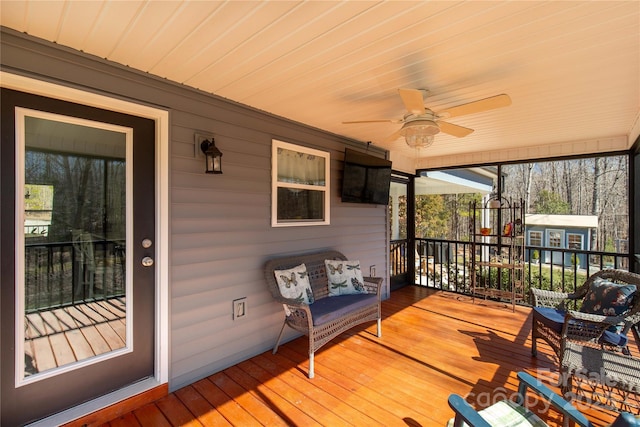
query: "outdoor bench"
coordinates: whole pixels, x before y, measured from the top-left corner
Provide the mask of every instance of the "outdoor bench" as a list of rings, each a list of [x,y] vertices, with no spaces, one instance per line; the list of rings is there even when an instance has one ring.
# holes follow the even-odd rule
[[[273,350],[276,353],[286,325],[308,336],[309,342],[309,363],[308,378],[314,378],[314,353],[325,344],[348,329],[369,321],[377,321],[377,336],[381,338],[381,311],[380,307],[382,278],[362,277],[358,261],[349,261],[342,253],[335,251],[324,251],[307,254],[281,257],[268,260],[265,265],[265,278],[273,298],[284,305],[285,319]]]

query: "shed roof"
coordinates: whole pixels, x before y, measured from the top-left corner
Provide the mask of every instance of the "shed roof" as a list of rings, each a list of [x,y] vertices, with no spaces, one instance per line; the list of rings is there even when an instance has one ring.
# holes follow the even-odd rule
[[[547,214],[525,214],[525,223],[528,225],[545,225],[576,228],[597,228],[598,224],[598,217],[595,215],[569,215]]]

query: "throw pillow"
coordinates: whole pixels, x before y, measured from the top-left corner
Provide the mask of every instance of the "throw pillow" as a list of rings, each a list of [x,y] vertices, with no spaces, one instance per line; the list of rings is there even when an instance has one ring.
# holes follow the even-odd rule
[[[630,309],[636,292],[636,287],[632,285],[628,285],[618,284],[604,279],[598,278],[594,280],[586,294],[581,309],[582,312],[608,316],[617,316],[622,315]]]
[[[354,294],[366,293],[363,277],[361,270],[359,261],[325,260],[325,264],[327,272],[329,296],[334,296]]]
[[[280,290],[280,292],[283,297],[293,299],[301,303],[312,304],[314,300],[313,292],[310,284],[309,277],[305,264],[301,264],[293,268],[284,270],[275,270],[274,274]]]

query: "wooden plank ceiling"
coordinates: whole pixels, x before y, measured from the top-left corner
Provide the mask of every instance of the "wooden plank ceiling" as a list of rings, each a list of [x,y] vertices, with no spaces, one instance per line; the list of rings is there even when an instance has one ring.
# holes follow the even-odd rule
[[[429,167],[429,159],[444,157],[449,164],[464,155],[513,151],[525,147],[552,147],[560,143],[579,153],[582,146],[596,140],[595,151],[630,146],[640,130],[640,1],[459,2],[299,1],[53,1],[2,1],[0,21],[2,25],[278,115],[334,133],[384,146],[397,156],[424,159],[415,165]],[[397,92],[398,88],[428,88],[427,106],[437,112],[456,105],[503,93],[509,94],[513,102],[510,107],[454,118],[450,122],[476,130],[462,139],[440,133],[430,148],[418,151],[409,148],[401,138],[393,142],[383,141],[401,125],[386,123],[344,125],[342,121],[366,119],[401,119],[406,111]]]

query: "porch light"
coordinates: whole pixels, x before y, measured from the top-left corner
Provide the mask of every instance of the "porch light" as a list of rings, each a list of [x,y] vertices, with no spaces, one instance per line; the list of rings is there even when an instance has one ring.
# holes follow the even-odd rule
[[[432,120],[420,118],[409,121],[404,124],[399,133],[404,136],[408,146],[415,148],[426,148],[433,144],[435,134],[439,133],[439,126]]]
[[[205,172],[209,174],[222,174],[221,162],[222,152],[215,146],[215,142],[213,138],[210,140],[206,139],[201,142],[201,149],[205,156]]]

